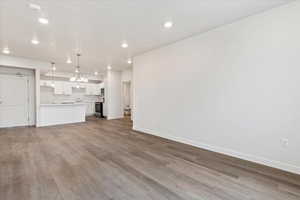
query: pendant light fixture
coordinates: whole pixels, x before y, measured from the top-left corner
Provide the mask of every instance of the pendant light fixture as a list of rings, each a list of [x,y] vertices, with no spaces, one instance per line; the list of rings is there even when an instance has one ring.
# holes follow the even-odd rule
[[[54,73],[56,69],[55,64],[54,62],[51,62],[52,68],[51,66],[52,75],[51,80],[52,78],[51,87],[55,88],[53,87],[55,87],[54,77]]]
[[[76,56],[77,56],[77,64],[75,68],[75,72],[74,76],[70,78],[70,81],[75,82],[88,82],[88,79],[83,77],[83,75],[82,75],[80,70],[79,59],[81,55],[81,54],[78,53]]]

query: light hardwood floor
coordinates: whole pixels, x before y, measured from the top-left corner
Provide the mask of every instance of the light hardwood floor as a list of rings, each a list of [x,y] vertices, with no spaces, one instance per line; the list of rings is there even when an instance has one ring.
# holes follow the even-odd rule
[[[153,136],[132,131],[130,121],[126,119],[109,121],[92,119],[86,123],[42,128],[22,128],[0,129],[0,200],[151,200],[271,200],[300,200],[300,176],[295,175],[241,160]]]

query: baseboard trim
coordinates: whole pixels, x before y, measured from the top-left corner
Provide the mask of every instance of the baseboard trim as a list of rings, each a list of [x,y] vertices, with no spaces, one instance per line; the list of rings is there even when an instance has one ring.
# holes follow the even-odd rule
[[[115,117],[107,117],[107,120],[111,120],[120,119],[124,118],[124,116],[117,116]]]
[[[264,158],[251,155],[237,152],[229,149],[218,147],[211,145],[205,144],[198,142],[192,141],[188,139],[180,137],[173,136],[168,134],[162,134],[158,131],[153,130],[136,126],[135,127],[134,125],[133,130],[142,132],[148,134],[154,135],[160,137],[178,142],[194,146],[200,148],[219,153],[245,160],[252,162],[253,162],[267,166],[281,170],[289,172],[300,175],[300,167],[295,166],[293,165],[287,164],[277,161],[269,160]]]

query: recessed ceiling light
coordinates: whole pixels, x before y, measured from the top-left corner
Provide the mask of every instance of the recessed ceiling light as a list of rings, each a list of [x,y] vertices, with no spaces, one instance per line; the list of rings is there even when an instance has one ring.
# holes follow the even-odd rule
[[[72,61],[69,57],[66,62],[66,63],[71,64],[72,62]]]
[[[42,24],[48,24],[49,23],[48,19],[44,18],[39,18],[38,21]]]
[[[132,64],[132,60],[129,58],[127,62],[128,64]]]
[[[111,70],[112,68],[109,64],[107,67],[108,70]]]
[[[10,54],[10,51],[7,47],[3,49],[2,52],[2,53],[6,54]]]
[[[123,48],[128,48],[128,46],[127,42],[123,42],[121,46]]]
[[[95,70],[94,75],[96,75],[97,77],[98,73],[97,70],[96,72]]]
[[[29,7],[34,10],[41,10],[41,7],[38,5],[33,3],[29,3]]]
[[[168,21],[164,23],[164,27],[168,29],[172,27],[173,26],[173,22],[172,21]]]
[[[37,39],[33,39],[32,38],[31,43],[36,45],[40,43],[39,42]]]

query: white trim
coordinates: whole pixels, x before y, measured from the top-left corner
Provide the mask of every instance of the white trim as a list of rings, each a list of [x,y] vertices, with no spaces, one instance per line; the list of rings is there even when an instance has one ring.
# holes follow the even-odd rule
[[[107,121],[108,120],[121,119],[125,117],[123,116],[118,116],[114,117],[107,117]]]
[[[265,158],[255,156],[238,152],[228,149],[220,147],[217,147],[212,145],[204,144],[200,142],[191,141],[190,139],[182,138],[183,137],[178,137],[167,134],[163,134],[158,131],[153,130],[136,126],[134,126],[133,129],[134,130],[164,138],[178,142],[183,143],[194,146],[200,148],[227,155],[241,159],[253,162],[264,165],[282,170],[300,175],[300,167],[284,163],[277,161],[269,160]]]
[[[40,71],[39,69],[35,69],[35,103],[36,109],[35,107],[36,114],[35,112],[36,116],[36,123],[35,121],[36,127],[40,127],[40,117],[39,119],[40,115]]]

